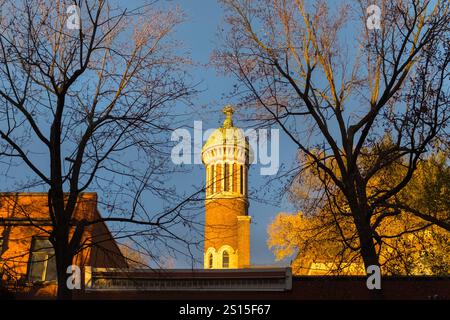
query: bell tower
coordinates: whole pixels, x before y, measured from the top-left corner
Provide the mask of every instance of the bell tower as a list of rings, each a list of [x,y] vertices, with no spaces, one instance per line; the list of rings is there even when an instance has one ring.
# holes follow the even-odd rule
[[[251,218],[248,214],[247,181],[250,149],[242,129],[234,127],[232,119],[233,110],[232,106],[227,106],[222,110],[226,116],[222,126],[214,131],[208,139],[202,149],[202,160],[206,170],[205,230],[204,237],[204,269],[247,268],[250,264],[250,226]]]

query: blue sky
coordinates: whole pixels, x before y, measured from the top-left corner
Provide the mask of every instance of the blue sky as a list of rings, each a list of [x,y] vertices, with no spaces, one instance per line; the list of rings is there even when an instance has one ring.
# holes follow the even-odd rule
[[[212,52],[221,43],[218,35],[224,27],[224,10],[216,0],[160,0],[157,4],[169,10],[178,6],[185,14],[185,21],[176,28],[173,36],[183,44],[178,54],[189,56],[194,63],[189,69],[192,83],[198,83],[198,94],[189,106],[181,103],[175,106],[175,113],[185,115],[174,120],[174,125],[192,130],[195,121],[202,121],[204,130],[221,126],[224,116],[220,110],[227,104],[235,104],[239,101],[229,97],[235,83],[233,79],[218,73],[216,69],[209,64]],[[260,176],[260,165],[251,166],[249,177],[250,208],[248,213],[252,216],[251,233],[251,265],[275,265],[274,255],[267,246],[267,227],[279,212],[295,212],[295,208],[288,202],[283,191],[284,184],[278,180],[273,184],[273,176]],[[176,173],[166,180],[166,184],[176,186],[177,194],[191,195],[205,184],[205,174],[203,165],[195,164],[183,167],[183,172]],[[296,146],[281,130],[279,147],[280,155],[280,172],[284,172],[296,166]],[[6,191],[16,191],[16,187],[29,178],[29,172],[19,167],[0,178],[0,182]],[[163,208],[167,208],[168,203],[148,197],[143,200],[147,210],[158,213]],[[364,98],[360,94],[350,99],[349,118],[352,111],[364,111]],[[38,165],[48,169],[47,155],[36,145],[32,151]],[[347,44],[355,41],[355,26],[350,24],[344,29],[342,42]],[[151,1],[139,0],[115,1],[123,8],[133,9]],[[178,268],[190,267],[192,262],[180,257],[174,266]],[[234,124],[244,129],[247,123],[242,116],[234,115]],[[109,194],[94,186],[89,189],[98,193],[100,200],[107,199]],[[198,249],[194,254],[197,261],[202,261],[203,251]],[[349,58],[356,55],[357,48],[350,46]],[[199,208],[199,224],[204,216],[204,208]],[[301,129],[307,125],[296,120],[296,126]],[[115,214],[101,207],[103,215]],[[339,1],[331,1],[330,7],[335,8]],[[128,154],[127,157],[131,159],[139,155]],[[329,124],[333,132],[333,120]],[[141,164],[139,157],[135,163]],[[321,138],[314,135],[311,139]],[[42,189],[32,191],[48,191]],[[112,230],[116,226],[110,225]],[[201,263],[194,266],[201,267]],[[180,124],[179,119],[184,119]]]
[[[176,29],[176,38],[182,41],[185,47],[190,53],[192,58],[197,65],[192,69],[194,80],[202,82],[199,87],[202,91],[194,102],[194,118],[186,123],[186,127],[193,127],[193,120],[203,120],[203,130],[221,125],[223,118],[221,110],[225,104],[237,102],[227,98],[235,80],[219,75],[212,66],[208,66],[211,53],[219,42],[217,35],[221,29],[223,21],[223,10],[216,0],[174,0],[164,2],[170,6],[179,5],[186,15],[186,21]],[[255,200],[253,196],[250,200],[249,213],[252,217],[251,232],[251,261],[253,265],[271,265],[275,263],[273,253],[267,248],[267,227],[275,216],[282,211],[292,211],[293,209],[285,199],[281,199],[279,204],[272,205]],[[281,191],[277,188],[272,190],[266,186],[272,177],[268,176],[264,177],[259,175],[259,166],[255,165],[250,169],[249,186],[250,192],[260,198],[273,202],[279,198],[273,195]],[[200,165],[193,165],[190,172],[176,176],[173,180],[178,189],[190,189],[192,181],[204,180],[204,167]],[[280,134],[280,165],[291,167],[294,163],[296,148],[283,134]],[[246,125],[235,116],[234,118],[235,126],[242,126]],[[184,267],[186,262],[178,261],[177,267]]]
[[[193,65],[189,69],[193,83],[198,83],[199,93],[192,102],[191,107],[184,104],[175,105],[176,113],[187,114],[183,123],[176,123],[181,126],[192,130],[195,121],[202,121],[204,130],[221,126],[224,116],[220,110],[227,104],[233,104],[238,101],[227,98],[233,87],[234,80],[218,74],[217,70],[209,64],[211,54],[219,42],[217,35],[223,26],[223,10],[216,0],[160,0],[159,5],[169,8],[179,6],[186,15],[185,22],[178,26],[173,36],[184,44],[181,52],[188,54],[193,61]],[[280,212],[290,212],[294,210],[284,198],[278,196],[281,192],[279,184],[275,186],[268,183],[273,176],[260,176],[260,165],[255,165],[250,168],[249,183],[250,202],[249,213],[252,217],[251,232],[251,264],[256,265],[271,265],[275,263],[273,253],[267,248],[267,227],[276,215]],[[184,172],[175,174],[167,179],[167,184],[176,186],[177,194],[190,194],[205,184],[205,174],[203,164],[186,165]],[[0,183],[3,187],[3,191],[47,191],[46,186],[26,188],[22,188],[33,176],[30,170],[24,165],[10,168],[0,176]],[[294,165],[296,147],[280,132],[280,159],[281,171]],[[44,172],[49,172],[48,155],[36,139],[30,142],[30,154],[35,164]],[[163,201],[158,202],[153,198],[149,197],[143,200],[148,211],[158,212],[169,205]],[[147,2],[142,0],[118,1],[121,7],[135,8]],[[109,194],[92,184],[89,191],[98,193],[100,202],[105,201]],[[190,267],[192,262],[182,257],[178,257],[175,267],[180,268]],[[235,125],[245,129],[245,123],[241,117],[235,115],[234,120]],[[202,261],[203,255],[202,250],[198,250],[193,252],[197,261]],[[204,211],[202,207],[198,212],[199,219],[204,218]],[[112,213],[101,207],[102,214],[106,216]],[[116,225],[110,225],[110,229],[114,232]],[[136,156],[129,154],[130,159]],[[8,164],[0,163],[0,167]],[[194,266],[201,267],[202,263]]]

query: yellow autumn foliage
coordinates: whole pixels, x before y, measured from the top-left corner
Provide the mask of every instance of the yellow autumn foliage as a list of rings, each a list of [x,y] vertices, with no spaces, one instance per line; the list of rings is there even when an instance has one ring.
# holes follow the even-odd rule
[[[310,210],[306,213],[299,212],[295,214],[279,213],[268,228],[268,246],[274,252],[276,260],[292,259],[291,264],[294,274],[364,274],[364,270],[362,260],[357,249],[358,241],[351,216],[332,214],[327,201],[319,201],[309,205]],[[411,214],[403,211],[398,214],[384,217],[375,229],[379,237],[377,247],[383,274],[408,275],[448,275],[450,271],[450,259],[449,232]],[[448,221],[450,209],[450,199],[448,195],[450,183],[450,169],[444,154],[440,153],[431,156],[425,161],[420,162],[413,178],[396,199],[423,212]],[[387,168],[371,179],[367,189],[369,195],[384,188],[390,188],[401,177],[403,168],[400,164]],[[312,169],[299,180],[303,185],[291,184],[291,199],[305,206],[308,192],[317,192],[322,184],[313,182],[317,177]],[[345,209],[344,199],[337,194],[334,205],[338,205]],[[383,211],[379,211],[373,217],[373,223]]]

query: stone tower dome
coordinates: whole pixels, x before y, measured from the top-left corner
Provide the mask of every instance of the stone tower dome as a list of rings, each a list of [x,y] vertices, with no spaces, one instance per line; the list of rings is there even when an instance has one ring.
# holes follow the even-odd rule
[[[227,105],[223,110],[226,116],[223,125],[212,133],[202,148],[202,160],[206,170],[205,228],[204,255],[204,267],[209,269],[232,268],[245,268],[250,266],[250,224],[251,218],[248,214],[247,181],[250,149],[242,129],[235,127],[232,120],[233,108]]]

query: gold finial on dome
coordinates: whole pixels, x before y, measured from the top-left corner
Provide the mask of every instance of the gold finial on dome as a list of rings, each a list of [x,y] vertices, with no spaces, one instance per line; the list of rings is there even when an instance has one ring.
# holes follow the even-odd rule
[[[226,119],[225,119],[223,124],[223,128],[229,128],[233,127],[232,115],[234,112],[234,111],[231,105],[228,105],[224,107],[222,111],[226,115]]]

